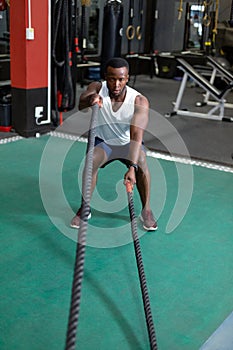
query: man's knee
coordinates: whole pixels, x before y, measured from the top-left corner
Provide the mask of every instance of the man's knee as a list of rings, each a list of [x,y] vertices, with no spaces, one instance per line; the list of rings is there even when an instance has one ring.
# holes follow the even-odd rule
[[[140,154],[138,161],[138,165],[140,169],[144,172],[148,171],[147,161],[145,152],[143,151],[141,151]]]

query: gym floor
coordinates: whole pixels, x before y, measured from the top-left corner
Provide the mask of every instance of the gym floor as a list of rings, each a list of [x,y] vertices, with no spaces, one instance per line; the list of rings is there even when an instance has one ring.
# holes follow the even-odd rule
[[[177,116],[167,119],[164,114],[171,111],[179,86],[179,81],[138,76],[134,87],[147,96],[151,104],[151,121],[144,139],[148,150],[148,162],[152,176],[151,200],[154,213],[158,219],[159,230],[146,234],[138,223],[138,231],[159,350],[228,350],[233,348],[232,327],[233,239],[232,235],[233,219],[232,205],[233,191],[232,175],[233,171],[232,145],[233,123]],[[81,175],[86,146],[85,138],[80,137],[88,130],[90,115],[74,111],[64,114],[64,123],[55,131],[37,138],[24,139],[13,133],[2,133],[0,143],[1,167],[1,254],[0,349],[39,350],[53,350],[64,349],[68,318],[75,256],[77,232],[69,227],[69,223],[79,204]],[[92,199],[92,219],[89,221],[80,314],[77,341],[77,350],[99,349],[144,350],[149,349],[149,344],[132,241],[126,194],[121,182],[125,169],[121,163],[115,162],[101,171],[97,188]],[[201,95],[200,88],[190,87],[187,91],[186,106],[194,106]],[[135,214],[141,213],[138,194],[134,190]],[[82,90],[78,85],[77,98]]]

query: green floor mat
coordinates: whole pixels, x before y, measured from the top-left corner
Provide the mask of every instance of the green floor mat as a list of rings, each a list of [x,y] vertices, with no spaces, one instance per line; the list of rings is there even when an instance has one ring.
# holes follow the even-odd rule
[[[69,227],[69,223],[80,202],[81,171],[86,147],[85,143],[53,137],[44,136],[37,139],[31,138],[0,145],[1,162],[0,167],[1,212],[0,319],[0,350],[55,350],[64,349],[70,303],[76,245],[77,232]],[[192,166],[193,178],[185,178],[185,182],[179,183],[179,172],[190,174],[190,166],[148,157],[152,178],[151,202],[153,210],[158,219],[158,232],[145,233],[139,222],[138,229],[159,350],[197,350],[233,310],[233,229],[233,178],[231,173]],[[123,184],[124,167],[120,162],[115,162],[99,172],[98,185],[92,199],[92,217],[88,226],[85,264],[77,342],[77,349],[82,350],[149,350],[149,344],[130,227],[127,198]],[[177,215],[188,210],[182,218],[178,218],[179,225],[175,225],[175,220],[171,222],[172,213],[181,187],[183,192],[189,193],[193,185],[191,203],[180,203],[181,210]],[[139,197],[135,189],[134,195],[136,213],[140,213]],[[173,230],[168,230],[169,221],[174,225]]]

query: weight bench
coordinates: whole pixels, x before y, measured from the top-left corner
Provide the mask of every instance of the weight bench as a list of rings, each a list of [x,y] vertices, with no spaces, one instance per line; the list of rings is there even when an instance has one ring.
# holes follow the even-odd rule
[[[233,121],[233,117],[228,117],[224,115],[225,99],[226,96],[233,87],[233,80],[221,91],[215,87],[212,83],[195,70],[188,62],[181,58],[177,58],[178,66],[184,73],[180,86],[175,104],[174,105],[173,111],[170,115],[166,113],[166,117],[176,115],[182,115],[194,117],[217,120],[226,120]],[[202,88],[215,100],[216,104],[215,106],[211,108],[208,112],[202,113],[180,109],[182,99],[188,78],[189,76],[196,84]],[[219,115],[214,113],[219,110]]]
[[[207,65],[211,66],[213,70],[210,78],[210,83],[213,84],[215,84],[214,83],[216,76],[220,76],[223,80],[229,84],[230,83],[233,81],[233,71],[232,73],[228,70],[227,70],[215,59],[211,56],[207,56]],[[210,95],[208,91],[204,96],[203,102],[202,102],[196,105],[198,106],[211,105],[216,105],[216,101],[210,100],[209,101]],[[225,108],[233,108],[233,103],[226,103],[225,101]]]

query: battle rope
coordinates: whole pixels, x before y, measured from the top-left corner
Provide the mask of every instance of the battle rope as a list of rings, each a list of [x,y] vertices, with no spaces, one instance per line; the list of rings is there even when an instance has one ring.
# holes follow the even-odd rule
[[[84,271],[85,252],[87,227],[88,217],[90,211],[91,189],[92,176],[93,164],[93,156],[95,136],[96,121],[97,117],[98,110],[98,106],[97,104],[92,107],[92,114],[88,139],[87,153],[86,156],[82,188],[83,199],[81,213],[81,219],[80,226],[78,234],[78,239],[76,252],[76,256],[73,279],[72,292],[68,325],[66,340],[66,350],[75,350],[77,329],[80,307],[81,293],[81,289]]]
[[[135,214],[133,198],[133,189],[130,182],[126,182],[126,188],[128,200],[128,206],[130,215],[131,223],[132,236],[134,244],[135,253],[137,264],[138,272],[139,276],[144,308],[147,326],[148,333],[150,342],[150,346],[151,350],[157,350],[157,344],[154,326],[150,303],[145,274],[144,269],[141,252],[139,239],[137,233],[137,219]]]

